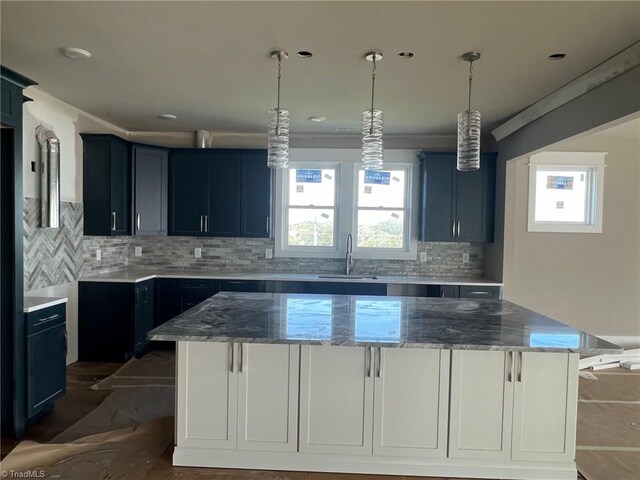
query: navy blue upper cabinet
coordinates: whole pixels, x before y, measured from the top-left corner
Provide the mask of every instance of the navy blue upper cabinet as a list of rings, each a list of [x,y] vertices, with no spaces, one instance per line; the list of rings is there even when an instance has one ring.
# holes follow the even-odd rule
[[[83,141],[83,190],[84,212],[84,234],[101,236],[122,235],[129,235],[131,231],[131,165],[129,151],[129,143],[113,135],[91,134],[81,134]]]
[[[263,150],[245,150],[242,155],[241,189],[242,195],[241,203],[243,207],[241,211],[241,237],[256,237],[269,238],[271,229],[271,187],[272,183],[271,170],[267,165],[267,152]]]
[[[169,235],[232,237],[268,237],[269,227],[271,203],[271,176],[266,164],[266,150],[207,149],[171,150],[169,166]]]
[[[168,149],[136,145],[132,145],[132,154],[134,173],[134,234],[139,235],[166,235],[168,230],[167,210],[168,206]]]
[[[495,182],[495,153],[481,154],[481,166],[479,170],[470,172],[459,172],[456,168],[456,153],[424,152],[420,155],[421,161],[421,184],[420,241],[429,241],[492,242],[494,230]]]

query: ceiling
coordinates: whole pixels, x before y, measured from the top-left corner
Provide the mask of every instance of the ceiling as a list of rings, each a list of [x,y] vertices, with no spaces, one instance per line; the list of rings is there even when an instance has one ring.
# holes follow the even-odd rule
[[[365,52],[376,48],[385,54],[377,69],[376,106],[384,110],[386,134],[454,135],[457,112],[466,109],[468,65],[458,58],[466,51],[479,50],[483,56],[474,66],[473,106],[483,113],[483,130],[488,132],[507,119],[640,39],[640,2],[180,2],[1,2],[1,63],[39,82],[41,89],[81,109],[130,131],[182,131],[204,129],[222,132],[260,133],[265,130],[268,110],[276,105],[276,63],[268,54],[275,48],[287,49],[292,56],[283,63],[282,106],[292,111],[292,133],[334,133],[336,127],[359,128],[362,111],[369,107],[371,64],[362,58]],[[58,50],[65,45],[91,50],[93,57],[82,62],[65,58]],[[412,60],[399,59],[396,53],[409,50],[416,54]],[[309,50],[315,54],[310,60],[296,57],[298,50]],[[564,60],[550,61],[548,55],[559,52],[568,54]],[[164,112],[178,115],[174,122],[156,118]],[[327,121],[315,124],[307,119],[311,115],[324,116]]]

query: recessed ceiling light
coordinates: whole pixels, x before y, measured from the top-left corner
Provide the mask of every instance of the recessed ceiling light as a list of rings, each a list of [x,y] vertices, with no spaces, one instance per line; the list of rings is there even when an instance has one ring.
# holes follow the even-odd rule
[[[563,53],[557,53],[549,55],[549,59],[554,60],[560,60],[565,58],[567,54]]]
[[[159,118],[165,120],[173,120],[177,119],[177,116],[173,114],[162,114],[158,115]]]
[[[326,120],[326,117],[322,116],[311,116],[307,119],[313,122],[322,122]]]
[[[82,59],[88,59],[93,55],[89,51],[76,47],[62,47],[61,52],[67,57],[75,60]]]
[[[414,57],[414,53],[409,51],[404,51],[397,54],[398,57],[404,59],[410,59]]]
[[[309,51],[302,50],[297,52],[297,55],[302,58],[311,58],[313,55],[313,53]]]

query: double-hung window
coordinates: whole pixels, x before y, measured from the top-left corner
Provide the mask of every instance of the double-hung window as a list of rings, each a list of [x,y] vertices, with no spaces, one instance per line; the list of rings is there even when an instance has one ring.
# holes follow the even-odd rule
[[[381,171],[366,171],[361,167],[361,150],[349,149],[292,149],[290,167],[286,170],[278,172],[276,187],[276,209],[275,254],[280,257],[340,258],[345,255],[347,234],[353,235],[353,258],[398,259],[415,259],[417,254],[417,206],[413,204],[416,200],[412,192],[418,186],[413,174],[417,165],[417,151],[399,150],[385,152],[385,165]]]

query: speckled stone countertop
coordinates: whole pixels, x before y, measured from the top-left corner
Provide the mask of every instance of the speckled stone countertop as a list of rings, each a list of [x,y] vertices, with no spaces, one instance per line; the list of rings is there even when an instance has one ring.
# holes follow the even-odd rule
[[[328,345],[412,348],[572,352],[590,355],[622,352],[618,346],[507,301],[408,297],[387,297],[365,296],[223,292],[219,293],[150,332],[148,336],[151,340]]]
[[[176,270],[150,269],[146,270],[134,269],[127,269],[113,272],[84,277],[79,281],[93,282],[136,283],[155,278],[221,279],[240,280],[319,282],[346,282],[392,284],[457,285],[482,286],[502,286],[502,283],[483,278],[454,277],[391,276],[387,275],[375,276],[360,276],[356,273],[349,276],[324,274],[274,273],[256,272],[241,273],[189,271],[188,269]]]

